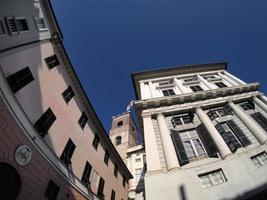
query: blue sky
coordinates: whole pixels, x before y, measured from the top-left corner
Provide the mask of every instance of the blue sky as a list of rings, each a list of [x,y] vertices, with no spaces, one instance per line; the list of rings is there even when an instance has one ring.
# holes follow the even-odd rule
[[[74,67],[98,115],[107,131],[111,128],[111,117],[125,111],[127,105],[130,100],[135,98],[130,74],[135,72],[174,66],[225,61],[228,62],[228,70],[247,82],[261,82],[260,91],[267,93],[267,80],[266,76],[267,68],[267,0],[226,0],[222,1],[210,0],[101,0],[51,0],[64,37],[64,43]]]

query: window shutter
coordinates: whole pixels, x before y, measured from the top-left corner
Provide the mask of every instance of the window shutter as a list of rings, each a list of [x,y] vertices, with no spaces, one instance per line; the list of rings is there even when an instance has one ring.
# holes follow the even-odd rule
[[[207,130],[203,124],[200,124],[200,125],[196,127],[196,130],[204,146],[206,151],[210,158],[211,157],[218,157],[217,152],[218,152],[217,148],[212,139]]]
[[[181,139],[178,131],[176,130],[171,129],[171,136],[176,152],[180,165],[181,166],[185,165],[185,164],[189,163],[189,161],[188,157],[184,148],[184,146]]]
[[[228,115],[232,115],[233,110],[232,109],[229,104],[226,104],[223,108],[226,114]]]
[[[189,111],[188,115],[190,119],[191,122],[193,122],[194,118],[194,112],[193,111]]]
[[[251,114],[251,117],[264,129],[267,133],[267,120],[261,113],[257,112],[258,113]]]
[[[228,121],[226,122],[228,125],[232,130],[238,138],[243,146],[247,146],[251,144],[251,142],[243,132],[237,125],[233,120]]]
[[[222,135],[225,131],[221,124],[219,122],[215,127],[221,135]]]

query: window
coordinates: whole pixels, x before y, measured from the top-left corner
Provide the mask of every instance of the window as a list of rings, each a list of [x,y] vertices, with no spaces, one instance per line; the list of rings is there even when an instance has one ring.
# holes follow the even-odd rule
[[[206,75],[205,77],[204,75],[204,79],[210,80],[208,79],[213,79],[218,78],[214,75]]]
[[[6,33],[3,21],[4,20],[0,19],[0,36],[6,35]]]
[[[198,85],[192,85],[194,86],[190,86],[191,90],[194,92],[203,91],[203,89]]]
[[[182,80],[185,82],[183,83],[188,83],[192,82],[199,81],[197,76],[192,77],[187,79]]]
[[[90,182],[89,180],[92,168],[92,166],[88,163],[90,162],[86,162],[85,168],[83,173],[81,181],[82,181],[87,188],[90,186]]]
[[[220,124],[220,123],[215,126],[218,131],[221,135],[225,142],[228,146],[232,152],[235,152],[238,148],[247,146],[251,144],[250,140],[247,137],[243,132],[236,124],[233,120],[229,120],[231,121],[224,122]]]
[[[99,183],[97,195],[101,198],[99,199],[103,199],[104,198],[104,194],[103,194],[105,182],[103,178],[101,176],[100,178],[100,182]]]
[[[116,178],[118,174],[118,167],[115,163],[114,168],[114,174]]]
[[[136,160],[135,158],[135,162],[141,162],[141,158],[137,158]]]
[[[63,97],[66,103],[68,103],[72,98],[73,96],[74,98],[74,93],[70,85],[62,94]]]
[[[112,190],[111,195],[111,200],[115,200],[115,194],[116,194],[114,190]]]
[[[260,167],[266,164],[267,162],[267,154],[264,150],[264,152],[262,152],[252,157],[251,158],[251,159],[256,166],[259,167]]]
[[[7,82],[8,82],[11,89],[14,93],[15,93],[22,88],[34,80],[34,79],[29,67],[26,67],[7,77]]]
[[[79,124],[82,129],[84,129],[85,126],[88,120],[88,119],[87,115],[83,112],[79,120],[78,121]]]
[[[11,17],[7,17],[6,19],[9,30],[11,34],[14,34],[22,32],[29,31],[29,29],[26,18],[19,18]]]
[[[259,112],[249,115],[267,132],[267,120],[265,116]]]
[[[198,137],[196,130],[190,130],[188,131],[184,131],[179,133],[184,147],[186,153],[189,160],[193,159],[197,157],[205,156],[206,154],[205,150],[204,149],[203,145]]]
[[[118,128],[119,127],[123,125],[123,121],[119,121],[117,124]]]
[[[48,30],[48,29],[45,22],[44,18],[40,17],[34,17],[34,19],[36,26],[39,31],[44,31]]]
[[[60,64],[58,59],[56,55],[56,54],[53,55],[48,57],[44,59],[49,69],[51,69],[59,65]]]
[[[109,157],[109,152],[107,150],[105,151],[104,162],[107,166],[108,165]]]
[[[134,170],[136,171],[135,172],[134,177],[136,185],[138,183],[139,183],[140,180],[142,175],[142,168],[138,168]]]
[[[76,147],[76,146],[71,139],[69,139],[60,157],[60,160],[68,167],[71,163],[71,159],[74,151]]]
[[[120,145],[122,142],[122,137],[121,136],[117,136],[115,139],[115,143],[116,145]]]
[[[49,107],[43,115],[38,119],[34,125],[35,129],[37,130],[41,137],[44,137],[47,133],[49,129],[52,125],[56,119],[56,117],[50,107]]]
[[[214,84],[219,88],[223,88],[228,86],[226,85],[222,82],[216,82]]]
[[[95,149],[96,150],[97,150],[100,140],[99,136],[95,133],[94,139],[92,144]]]
[[[251,101],[246,101],[248,102],[243,102],[239,104],[242,109],[246,111],[249,110],[254,110],[255,108],[255,106],[253,102]]]
[[[123,181],[122,182],[124,188],[126,185],[126,178],[127,177],[123,176]]]
[[[194,114],[193,112],[188,112],[190,113],[182,114],[177,116],[173,116],[171,120],[172,124],[174,128],[178,125],[181,125],[191,123],[193,122]]]
[[[172,78],[171,80],[169,80],[163,81],[158,83],[159,86],[168,86],[173,85],[174,82]]]
[[[57,185],[52,181],[50,180],[47,187],[44,195],[47,198],[45,199],[52,200],[56,200],[60,189],[58,185]]]
[[[225,182],[227,182],[227,181],[223,172],[220,168],[219,170],[214,171],[203,174],[198,175],[200,179],[201,186],[205,188],[221,184]]]
[[[222,117],[226,115],[227,115],[224,109],[223,108],[219,108],[221,109],[212,110],[207,113],[207,114],[211,120],[214,120],[216,118]]]
[[[166,90],[162,90],[163,95],[166,96],[171,96],[176,94],[174,92],[173,89],[168,89]]]

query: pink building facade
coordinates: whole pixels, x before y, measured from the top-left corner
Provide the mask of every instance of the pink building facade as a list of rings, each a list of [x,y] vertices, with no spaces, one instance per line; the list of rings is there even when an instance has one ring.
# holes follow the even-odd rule
[[[0,196],[9,199],[109,199],[116,200],[127,199],[128,181],[132,176],[109,139],[104,129],[86,95],[75,73],[62,43],[62,36],[56,21],[49,1],[10,0],[1,5],[0,28],[0,133],[0,176],[5,178],[6,182],[0,184]]]

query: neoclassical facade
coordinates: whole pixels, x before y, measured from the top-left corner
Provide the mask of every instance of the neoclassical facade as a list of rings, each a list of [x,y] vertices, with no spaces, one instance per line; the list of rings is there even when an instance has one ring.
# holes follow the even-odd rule
[[[55,17],[49,0],[5,0],[0,2],[0,178],[0,199],[16,199],[23,200],[44,199],[55,200],[78,199],[97,199],[126,200],[128,196],[128,181],[132,176],[110,140],[87,96],[73,68],[63,44],[63,37]]]
[[[150,200],[157,199],[180,200],[219,199],[263,199],[266,195],[267,173],[267,99],[259,90],[259,83],[246,83],[228,72],[226,63],[215,63],[211,64],[192,65],[131,74],[136,94],[135,106],[144,136],[147,165],[147,170],[145,177],[146,199]]]

